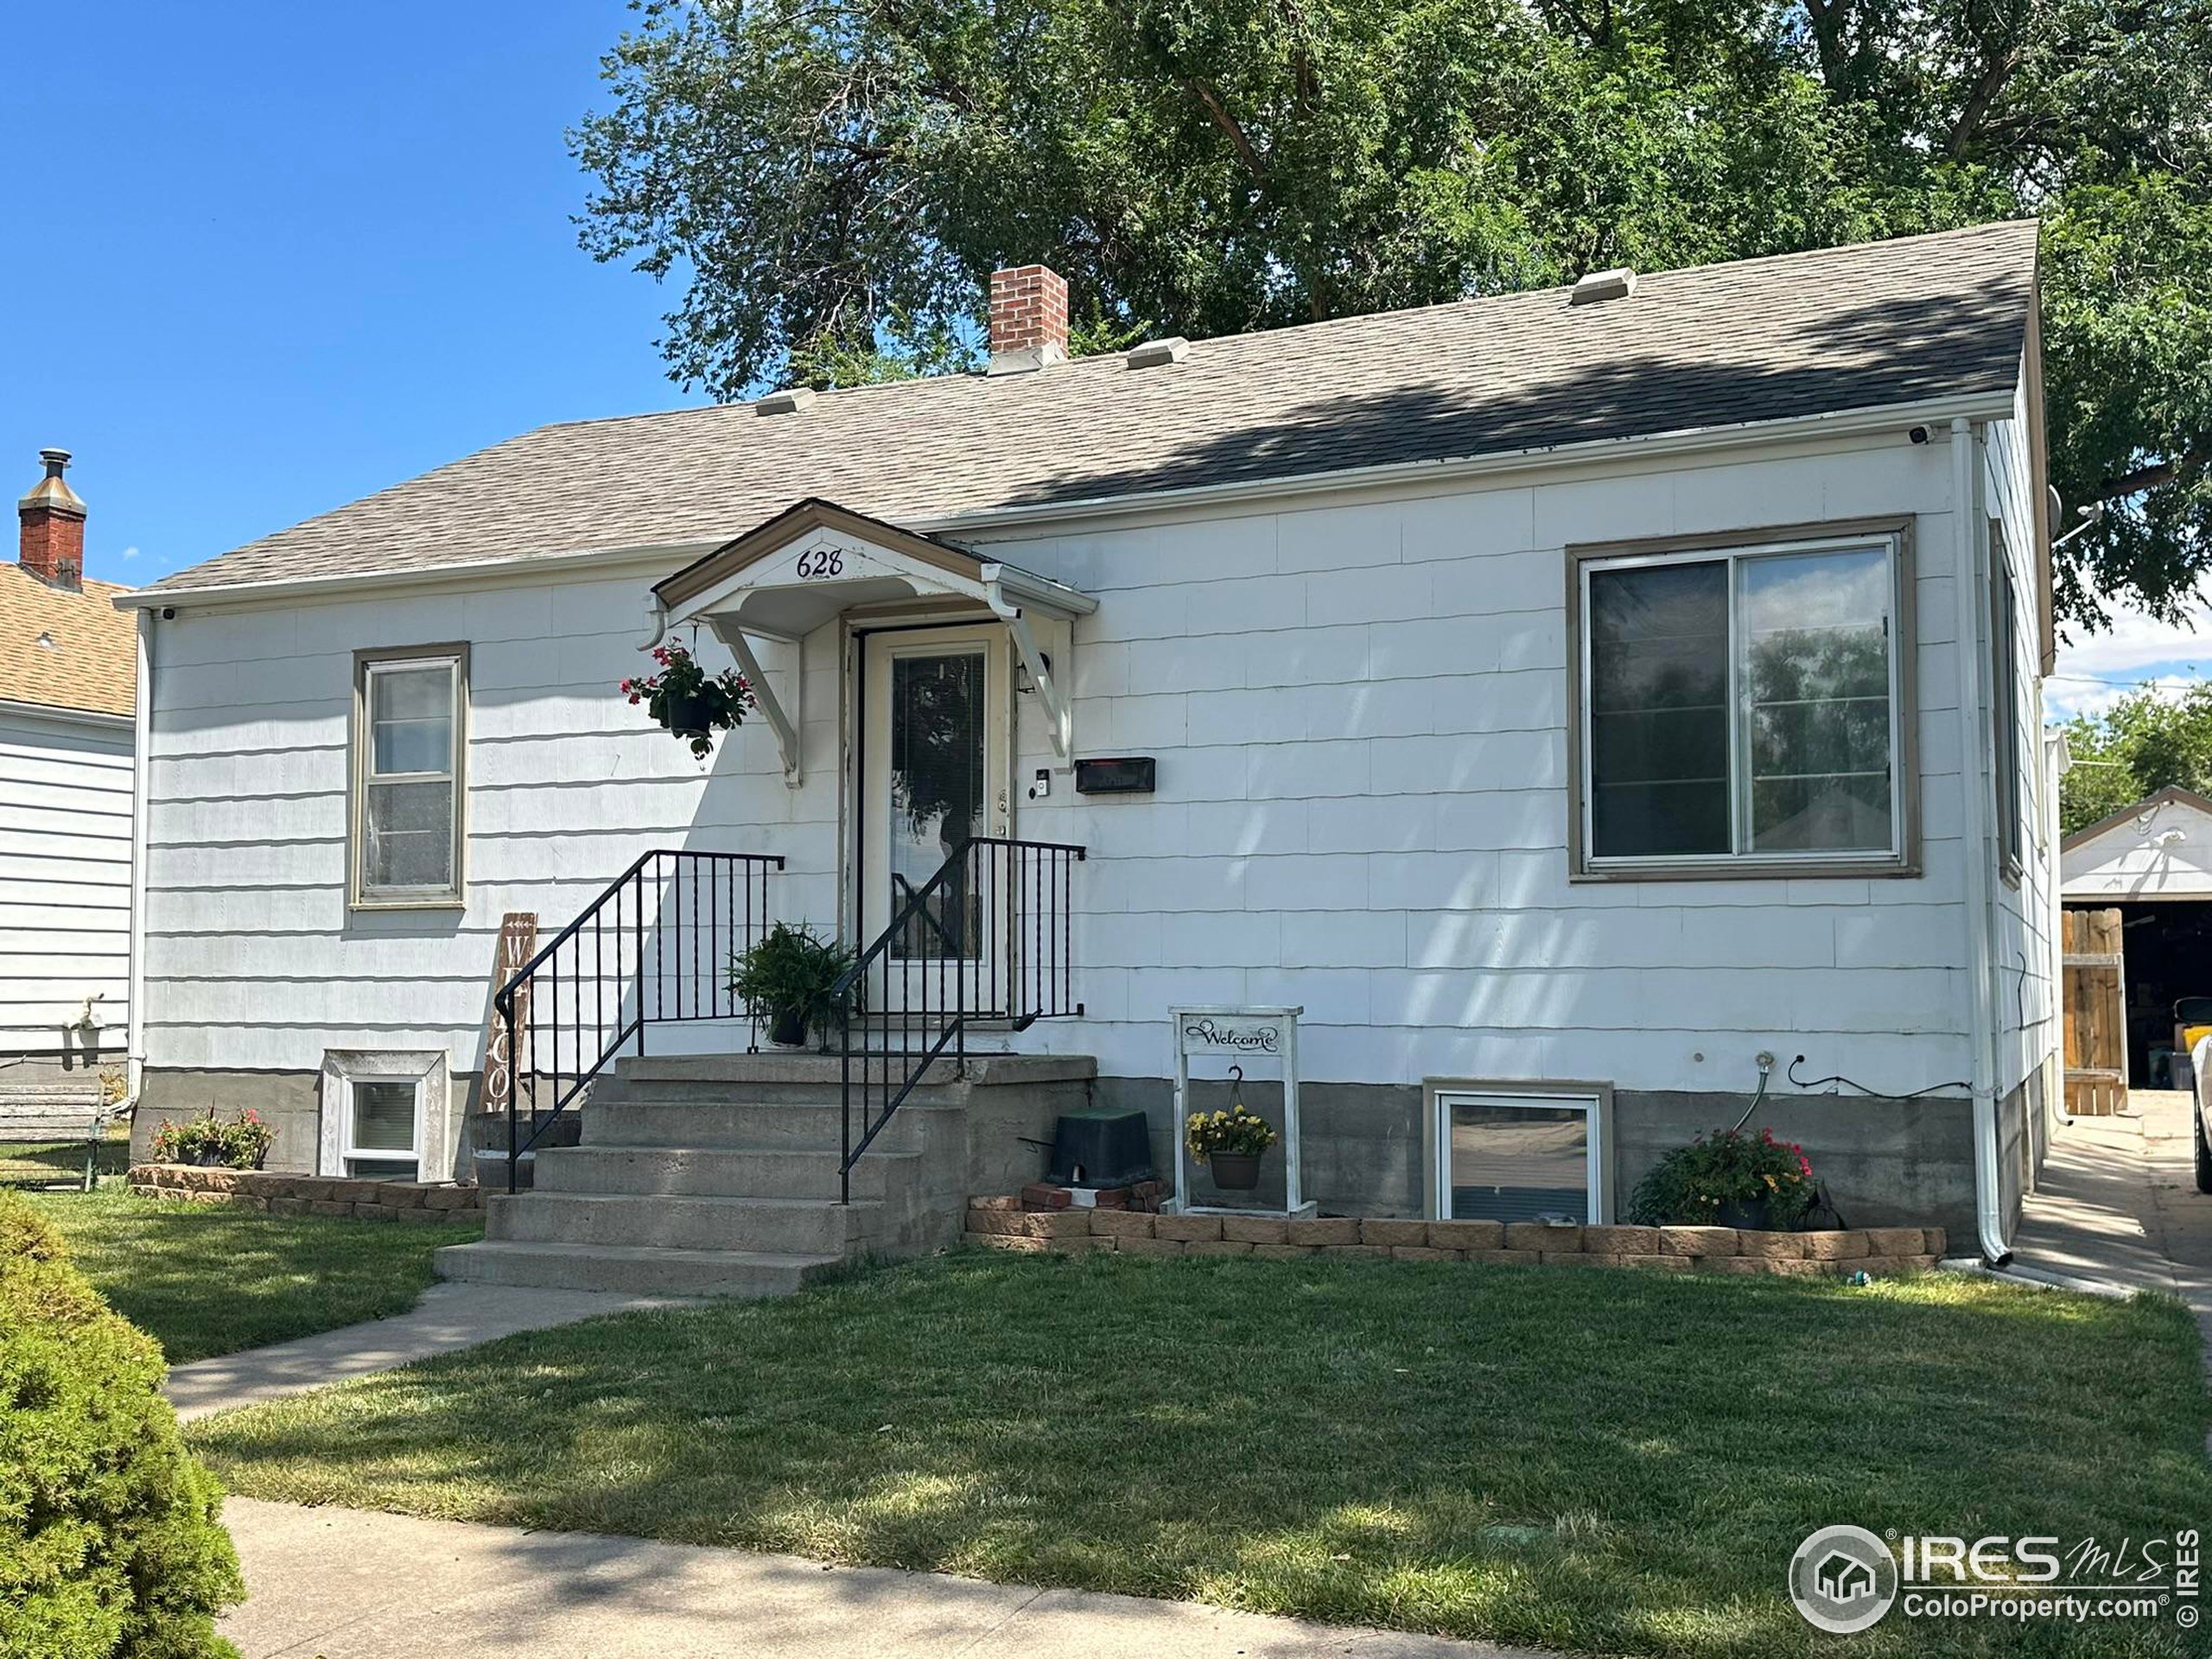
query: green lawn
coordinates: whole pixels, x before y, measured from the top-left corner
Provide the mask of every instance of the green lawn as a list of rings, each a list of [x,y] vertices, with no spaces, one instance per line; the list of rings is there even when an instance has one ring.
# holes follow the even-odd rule
[[[1834,1282],[1556,1268],[1002,1255],[974,1252],[849,1275],[790,1299],[619,1318],[537,1333],[195,1427],[194,1441],[234,1491],[257,1497],[800,1552],[816,1557],[1218,1602],[1244,1608],[1580,1649],[1677,1656],[2183,1653],[2172,1626],[2065,1632],[1887,1621],[1848,1643],[1813,1637],[1782,1592],[1789,1554],[1815,1527],[1843,1521],[1915,1532],[2143,1535],[2212,1521],[2207,1399],[2195,1327],[2177,1304],[2101,1302],[1945,1274],[1856,1289]]]
[[[430,1255],[437,1247],[480,1236],[474,1226],[385,1224],[338,1218],[275,1217],[224,1206],[140,1198],[119,1185],[105,1185],[97,1193],[31,1192],[29,1201],[61,1229],[78,1266],[118,1312],[159,1340],[172,1364],[263,1345],[407,1310],[434,1278]]]
[[[48,1143],[0,1142],[0,1187],[40,1188],[62,1185],[81,1185],[86,1157],[86,1141],[81,1136],[73,1141]],[[127,1128],[121,1133],[104,1138],[98,1152],[96,1166],[103,1179],[111,1176],[119,1178],[127,1173],[130,1146]]]

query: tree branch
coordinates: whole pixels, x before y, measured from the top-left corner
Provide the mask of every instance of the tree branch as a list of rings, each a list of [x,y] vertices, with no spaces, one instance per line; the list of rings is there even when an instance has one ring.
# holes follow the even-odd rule
[[[1235,118],[1229,112],[1219,96],[1202,78],[1173,71],[1178,82],[1205,107],[1216,126],[1226,136],[1245,165],[1246,169],[1255,181],[1264,181],[1268,175],[1267,163]]]
[[[2001,51],[1985,49],[1983,68],[1949,133],[1947,148],[1952,159],[1963,159],[1980,132],[1993,105],[2022,61],[2023,54],[2017,48],[2007,48]]]
[[[2186,474],[2195,472],[2212,464],[2212,437],[2194,442],[2177,457],[2146,465],[2101,481],[2094,498],[2101,501],[2115,500],[2139,494],[2177,480]]]

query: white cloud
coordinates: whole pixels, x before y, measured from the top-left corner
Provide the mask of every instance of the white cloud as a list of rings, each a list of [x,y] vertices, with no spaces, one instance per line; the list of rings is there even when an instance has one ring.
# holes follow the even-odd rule
[[[2097,714],[2139,685],[2147,685],[2172,695],[2205,679],[2212,667],[2212,606],[2201,600],[2190,606],[2179,625],[2158,622],[2136,608],[2113,607],[2108,627],[2094,634],[2075,626],[2070,641],[2063,637],[2055,672],[2045,685],[2046,709],[2054,719],[2067,719],[2078,713]]]
[[[141,550],[133,544],[124,549],[120,556],[125,561],[134,560],[139,556]]]

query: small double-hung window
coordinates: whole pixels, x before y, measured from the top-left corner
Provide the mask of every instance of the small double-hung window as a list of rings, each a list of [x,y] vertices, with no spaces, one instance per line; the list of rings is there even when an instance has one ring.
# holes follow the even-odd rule
[[[466,648],[452,646],[362,654],[358,660],[353,740],[354,800],[351,842],[353,900],[357,906],[430,906],[461,903],[467,664]]]
[[[1899,620],[1907,578],[1904,531],[1891,528],[1721,547],[1578,550],[1578,873],[1746,875],[1783,868],[1903,870],[1908,861],[1905,779],[1907,664]]]

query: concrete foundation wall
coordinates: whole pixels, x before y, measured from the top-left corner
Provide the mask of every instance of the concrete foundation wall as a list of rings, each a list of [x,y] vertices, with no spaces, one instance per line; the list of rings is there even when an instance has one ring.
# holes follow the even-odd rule
[[[277,1131],[264,1167],[270,1172],[304,1174],[317,1173],[321,1125],[321,1071],[149,1068],[143,1073],[140,1101],[131,1125],[131,1159],[134,1163],[149,1163],[151,1141],[162,1119],[180,1120],[212,1112],[226,1119],[252,1108]],[[471,1165],[465,1134],[453,1133],[448,1138],[456,1142],[448,1166],[425,1171],[426,1179],[466,1179]],[[476,1074],[451,1076],[452,1121],[456,1123],[477,1090]]]
[[[1899,1101],[1857,1096],[1792,1094],[1767,1099],[1749,1123],[1802,1145],[1846,1221],[1853,1227],[1934,1225],[1971,1238],[1974,1210],[1971,1107],[1963,1096]],[[1330,1213],[1384,1217],[1421,1217],[1429,1211],[1420,1086],[1306,1083],[1301,1088],[1304,1196]],[[1612,1219],[1624,1216],[1637,1185],[1661,1155],[1704,1133],[1733,1125],[1752,1103],[1747,1094],[1619,1091],[1612,1097]],[[1145,1110],[1159,1170],[1172,1179],[1177,1150],[1171,1081],[1164,1078],[1100,1077],[1094,1087],[1097,1105]],[[1272,1082],[1245,1086],[1246,1104],[1281,1124],[1281,1087]],[[1283,1200],[1284,1169],[1280,1155],[1269,1156],[1260,1198],[1277,1205]],[[1193,1082],[1193,1109],[1218,1109],[1229,1103],[1226,1084]],[[1195,1170],[1193,1191],[1203,1198],[1212,1192],[1203,1171]]]
[[[1849,1226],[1942,1226],[1961,1240],[1974,1236],[1974,1208],[1971,1104],[1961,1096],[1899,1101],[1857,1096],[1792,1094],[1769,1097],[1750,1123],[1802,1144]],[[1301,1090],[1304,1196],[1330,1214],[1418,1217],[1430,1212],[1419,1085],[1306,1083]],[[963,1095],[968,1120],[958,1167],[938,1171],[945,1196],[1013,1190],[1044,1174],[1056,1115],[1086,1104],[1145,1112],[1155,1168],[1172,1182],[1179,1148],[1170,1079],[1122,1077],[995,1088],[982,1079]],[[316,1073],[149,1071],[133,1133],[133,1160],[141,1162],[161,1118],[255,1108],[279,1130],[267,1167],[275,1172],[312,1173],[320,1122]],[[1612,1217],[1623,1217],[1637,1185],[1657,1158],[1698,1135],[1732,1125],[1751,1103],[1745,1094],[1618,1091],[1612,1098]],[[2017,1220],[2022,1189],[2040,1154],[2038,1080],[2031,1077],[2000,1109],[2007,1215]],[[467,1146],[481,1136],[503,1147],[504,1120],[471,1117],[454,1173],[467,1175]],[[1270,1080],[1245,1085],[1245,1103],[1281,1124],[1281,1085]],[[1268,1159],[1259,1199],[1279,1206],[1284,1200],[1284,1163],[1279,1154]],[[1226,1083],[1193,1079],[1193,1109],[1225,1109],[1230,1098]],[[1192,1193],[1203,1201],[1216,1194],[1203,1168],[1192,1170]],[[456,1104],[467,1097],[474,1079],[454,1079]]]
[[[251,1107],[277,1131],[264,1166],[270,1171],[308,1174],[315,1172],[320,1134],[320,1076],[319,1072],[148,1069],[143,1075],[140,1100],[132,1122],[131,1159],[134,1164],[151,1162],[151,1141],[163,1119],[181,1120],[209,1114],[232,1118]]]

